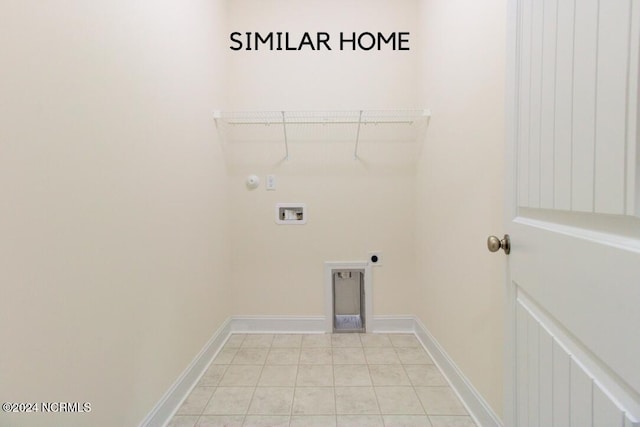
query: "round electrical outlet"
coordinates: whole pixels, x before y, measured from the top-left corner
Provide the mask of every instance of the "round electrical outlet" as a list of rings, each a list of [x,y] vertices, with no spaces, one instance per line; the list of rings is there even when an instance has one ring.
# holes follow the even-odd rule
[[[371,251],[373,252],[369,252],[368,256],[369,262],[373,265],[378,266],[382,265],[383,258],[382,256],[382,252],[380,251]]]

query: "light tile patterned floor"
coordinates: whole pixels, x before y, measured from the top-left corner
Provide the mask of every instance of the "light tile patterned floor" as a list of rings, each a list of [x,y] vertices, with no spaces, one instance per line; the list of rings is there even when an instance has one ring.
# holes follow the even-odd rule
[[[169,427],[265,427],[269,426],[302,427],[476,427],[464,407],[414,335],[408,334],[310,334],[304,335],[234,334],[227,341],[198,384],[179,409],[170,423]]]

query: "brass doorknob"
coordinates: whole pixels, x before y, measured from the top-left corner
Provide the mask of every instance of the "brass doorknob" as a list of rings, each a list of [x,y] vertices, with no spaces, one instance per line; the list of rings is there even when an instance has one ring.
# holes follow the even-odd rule
[[[510,239],[508,234],[505,234],[503,239],[501,240],[497,237],[492,235],[488,237],[487,242],[487,246],[490,252],[496,252],[502,248],[507,256],[510,252]]]

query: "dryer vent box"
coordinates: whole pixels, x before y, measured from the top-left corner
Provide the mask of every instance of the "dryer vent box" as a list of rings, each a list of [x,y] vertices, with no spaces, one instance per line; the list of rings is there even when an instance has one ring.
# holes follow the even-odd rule
[[[286,225],[301,225],[306,223],[307,217],[306,205],[301,203],[278,203],[276,206],[276,218],[275,220],[277,224]]]

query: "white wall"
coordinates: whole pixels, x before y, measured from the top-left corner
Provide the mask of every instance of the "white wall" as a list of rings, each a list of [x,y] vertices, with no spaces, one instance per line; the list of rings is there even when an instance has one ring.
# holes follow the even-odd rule
[[[503,232],[504,124],[504,86],[506,1],[500,0],[479,2],[470,0],[424,0],[421,17],[425,33],[423,87],[426,100],[433,113],[418,170],[417,189],[417,275],[421,298],[416,313],[498,415],[502,415],[503,307],[503,275],[505,259],[503,253],[491,254],[486,249],[486,236]]]
[[[0,48],[3,63],[0,91],[0,401],[29,402],[66,401],[92,402],[90,414],[0,414],[0,425],[23,426],[77,425],[112,426],[137,425],[230,314],[227,214],[227,179],[210,112],[221,105],[224,74],[222,47],[215,44],[223,21],[221,2],[193,1],[40,2],[19,0],[1,3]]]
[[[244,315],[323,315],[323,265],[325,261],[357,261],[366,259],[369,250],[384,251],[384,266],[373,269],[373,314],[410,314],[412,297],[415,293],[413,232],[409,224],[414,224],[415,164],[415,144],[363,143],[360,147],[360,160],[353,160],[355,133],[335,131],[316,127],[290,132],[290,159],[283,162],[284,146],[281,130],[262,128],[255,130],[259,141],[225,144],[230,172],[233,288],[236,313]],[[353,0],[339,2],[274,0],[254,0],[229,3],[229,31],[289,31],[293,35],[324,30],[336,38],[340,31],[412,31],[410,51],[355,52],[335,50],[329,51],[229,51],[230,75],[235,77],[229,82],[230,104],[236,110],[331,110],[412,108],[421,106],[414,82],[418,80],[418,40],[417,1],[407,0],[400,2]],[[274,214],[276,202],[303,202],[308,206],[308,224],[301,226],[275,225]],[[264,185],[253,191],[246,190],[244,179],[249,174],[276,174],[277,191],[265,191]]]

